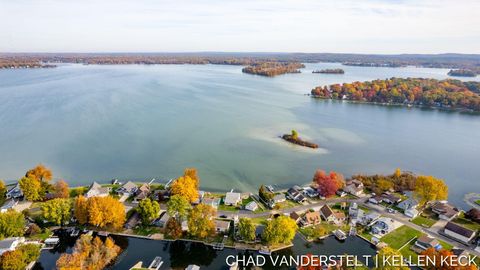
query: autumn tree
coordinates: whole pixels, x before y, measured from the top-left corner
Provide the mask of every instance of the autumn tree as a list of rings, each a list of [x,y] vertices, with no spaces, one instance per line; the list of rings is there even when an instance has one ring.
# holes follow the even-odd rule
[[[191,208],[191,205],[188,200],[184,197],[180,195],[173,195],[169,200],[167,203],[167,212],[171,217],[175,217],[179,220],[184,220],[187,216],[188,212]]]
[[[58,198],[69,198],[69,187],[67,183],[63,180],[59,180],[59,181],[55,183],[54,187],[55,197]]]
[[[144,224],[149,224],[153,220],[159,217],[160,213],[160,206],[158,202],[156,201],[152,201],[152,200],[148,198],[141,201],[140,202],[137,210],[141,217]]]
[[[261,185],[259,189],[259,197],[267,203],[269,203],[274,198],[274,194],[268,190],[266,188],[264,185]]]
[[[32,177],[23,177],[19,182],[20,187],[24,196],[26,200],[31,201],[37,201],[43,199],[42,189],[41,182],[38,180]]]
[[[272,220],[268,221],[262,234],[262,238],[265,242],[269,244],[290,243],[293,239],[295,235],[297,229],[297,225],[295,221],[287,216],[282,215]]]
[[[314,256],[310,253],[309,253],[305,255],[307,256],[302,257],[301,265],[296,269],[299,270],[322,270],[323,268],[320,261],[320,258],[316,256]]]
[[[40,247],[35,244],[25,244],[27,245],[22,245],[17,248],[13,251],[7,251],[0,256],[0,269],[5,270],[22,270],[26,269],[27,264],[33,261],[36,261],[40,254]]]
[[[25,219],[23,214],[19,212],[17,212],[13,210],[10,210],[4,213],[0,213],[0,240],[7,237],[22,236],[24,232],[25,224]]]
[[[417,197],[422,204],[426,204],[427,202],[439,200],[446,200],[448,197],[448,187],[442,179],[438,179],[432,176],[418,176],[414,192],[415,197]]]
[[[165,236],[170,239],[177,239],[181,237],[182,235],[182,228],[180,222],[174,217],[170,217],[167,222],[165,226]]]
[[[52,174],[51,170],[45,167],[44,165],[40,164],[35,167],[36,168],[31,169],[26,173],[25,177],[30,178],[36,179],[40,181],[43,181],[47,182],[51,180],[52,178]]]
[[[327,197],[329,197],[334,196],[338,189],[343,188],[344,184],[344,180],[342,175],[332,171],[327,175],[324,170],[317,170],[315,173],[313,178],[313,182],[316,186],[320,195]]]
[[[245,241],[250,242],[255,240],[256,236],[256,228],[251,219],[247,218],[241,218],[239,219],[238,228],[239,234],[241,238]]]
[[[191,178],[195,183],[195,189],[199,190],[200,177],[199,179],[198,173],[196,169],[197,168],[186,168],[184,171],[184,176],[187,176]]]
[[[87,223],[100,228],[106,228],[116,230],[122,228],[126,218],[124,205],[114,198],[110,196],[104,197],[92,197],[87,199],[82,196],[78,196],[74,204],[74,214],[79,223],[83,224]]]
[[[436,264],[429,264],[422,267],[427,270],[473,270],[478,268],[474,265],[468,265],[468,260],[463,260],[462,258],[458,258],[449,250],[443,249],[437,250],[433,248],[429,248],[421,252],[421,256],[422,255],[431,259],[429,260],[424,260],[429,262],[433,261]],[[441,262],[454,262],[455,265],[450,265]],[[458,262],[456,261],[461,260]]]
[[[5,184],[3,180],[0,180],[0,205],[4,205],[2,204],[4,203],[6,199],[6,195],[7,189]]]
[[[298,139],[298,132],[296,130],[292,130],[291,133],[292,138],[296,140]]]
[[[215,230],[215,224],[213,218],[216,213],[215,209],[211,206],[202,204],[199,204],[190,211],[190,215],[188,217],[188,226],[189,232],[192,236],[203,239],[213,234]]]
[[[186,199],[191,203],[197,200],[198,198],[198,183],[188,175],[186,175],[176,179],[172,184],[171,187],[171,191],[172,195],[178,195],[182,196]]]
[[[42,215],[44,219],[57,225],[62,225],[67,223],[71,217],[71,203],[69,199],[57,198],[43,203],[41,207],[42,211]]]
[[[80,195],[81,196],[76,197],[74,204],[74,216],[80,224],[86,224],[88,221],[88,202],[86,198],[84,196]]]

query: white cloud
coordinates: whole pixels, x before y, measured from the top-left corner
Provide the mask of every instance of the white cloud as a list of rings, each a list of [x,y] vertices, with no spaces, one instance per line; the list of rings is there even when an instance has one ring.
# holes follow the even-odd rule
[[[281,51],[328,52],[399,53],[434,53],[449,52],[480,53],[480,20],[477,13],[480,8],[480,1],[462,0],[458,1],[438,0],[411,1],[391,0],[332,0],[326,1],[304,0],[264,0],[211,0],[165,1],[142,0],[136,1],[116,0],[94,1],[26,0],[0,0],[0,41],[0,51],[78,51],[82,52],[101,51]]]

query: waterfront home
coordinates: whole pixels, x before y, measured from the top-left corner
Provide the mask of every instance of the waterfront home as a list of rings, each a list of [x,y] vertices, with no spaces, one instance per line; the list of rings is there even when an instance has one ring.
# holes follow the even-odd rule
[[[0,255],[8,251],[14,251],[18,245],[19,245],[25,242],[25,238],[23,237],[9,237],[11,238],[6,238],[2,240],[0,240]]]
[[[7,191],[5,195],[6,197],[6,199],[17,199],[23,197],[23,193],[20,187],[19,183],[17,183],[14,187]]]
[[[443,233],[447,236],[456,240],[463,243],[467,244],[473,239],[475,235],[475,231],[469,229],[452,222],[448,222],[444,228]]]
[[[419,205],[419,201],[413,198],[408,198],[408,199],[401,202],[396,206],[398,207],[404,211],[404,212],[411,209],[416,209]]]
[[[232,222],[225,220],[215,220],[215,229],[217,233],[228,233],[228,232],[230,228],[230,223]]]
[[[405,209],[404,213],[407,217],[414,218],[419,215],[419,211],[414,208],[406,210]]]
[[[18,203],[19,202],[13,199],[11,199],[7,201],[1,206],[0,211],[0,213],[4,213],[11,209],[13,209]]]
[[[396,229],[394,220],[386,217],[382,217],[378,219],[371,228],[372,233],[380,235],[384,235],[389,233]]]
[[[198,191],[198,198],[194,201],[191,203],[194,205],[200,204],[202,201],[205,195],[205,192],[203,191]]]
[[[295,212],[291,212],[289,216],[290,216],[290,218],[294,220],[297,224],[301,221],[301,215],[299,213]]]
[[[319,195],[318,191],[311,187],[308,187],[304,189],[304,194],[309,197],[312,198],[318,197]]]
[[[328,222],[334,222],[336,217],[335,216],[333,211],[329,206],[325,204],[320,209],[320,214],[323,219]]]
[[[319,224],[321,221],[320,213],[316,211],[307,211],[303,218],[300,222],[302,226],[307,226]]]
[[[279,203],[285,202],[286,201],[286,197],[285,194],[281,193],[280,194],[276,194],[273,198],[272,200],[274,204]]]
[[[97,182],[93,182],[90,186],[87,192],[86,192],[84,196],[87,198],[96,197],[104,197],[108,196],[111,190],[109,187],[103,187],[99,184]]]
[[[135,197],[133,201],[133,203],[138,203],[143,200],[149,197],[150,193],[150,185],[146,183],[145,183],[140,186],[135,193]]]
[[[431,208],[432,212],[436,213],[440,219],[450,221],[454,218],[457,217],[460,212],[456,207],[449,204],[445,202],[435,202],[437,203],[433,204]]]
[[[361,218],[360,223],[363,225],[367,225],[372,224],[378,220],[381,216],[380,214],[373,212],[372,212],[365,215]]]
[[[433,248],[437,250],[440,250],[442,247],[438,240],[427,235],[423,235],[418,238],[417,239],[414,245],[414,248],[417,253],[419,253],[424,250],[431,248]]]
[[[383,202],[390,204],[395,204],[400,202],[401,200],[401,198],[393,194],[389,193],[385,193],[381,195],[382,197],[382,202]]]
[[[220,198],[204,198],[202,202],[203,204],[212,206],[215,209],[217,209],[220,204]]]
[[[139,212],[134,212],[123,226],[127,229],[132,229],[136,227],[140,222],[141,221],[140,216],[138,213]]]
[[[341,197],[343,197],[347,196],[347,194],[344,190],[337,190],[336,192],[336,196],[337,195]]]
[[[164,227],[170,218],[169,214],[165,211],[160,216],[160,217],[153,221],[152,224],[158,227]]]
[[[339,225],[345,222],[346,218],[346,216],[344,212],[340,211],[334,211],[334,223],[338,225]]]
[[[155,190],[153,193],[153,200],[157,201],[161,201],[169,199],[170,195],[170,191],[168,190],[163,189],[161,190]]]
[[[288,189],[286,197],[298,203],[302,203],[306,201],[306,199],[303,195],[302,193],[302,189],[298,186],[294,186],[294,187]]]
[[[363,195],[364,193],[364,186],[362,182],[356,179],[352,180],[347,181],[344,191],[352,195],[359,197]]]
[[[119,188],[117,189],[117,193],[123,195],[131,196],[135,194],[138,189],[138,186],[134,183],[130,181],[128,181],[128,182],[124,184]]]
[[[245,204],[245,209],[249,211],[256,211],[258,208],[258,204],[254,201],[249,202],[246,206]]]
[[[239,193],[234,192],[230,191],[232,192],[227,192],[225,197],[224,200],[224,204],[227,205],[232,206],[236,206],[241,200],[241,194]]]
[[[378,204],[382,202],[383,198],[383,197],[379,195],[375,195],[377,196],[374,196],[368,199],[368,202],[374,204]]]

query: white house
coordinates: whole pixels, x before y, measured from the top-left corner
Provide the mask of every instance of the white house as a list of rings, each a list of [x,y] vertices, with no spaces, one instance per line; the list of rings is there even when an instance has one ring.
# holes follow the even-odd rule
[[[90,186],[88,191],[85,193],[85,197],[89,198],[92,197],[104,197],[108,196],[110,192],[110,188],[108,187],[103,187],[99,184],[97,182],[93,182]]]
[[[0,212],[0,213],[4,213],[8,211],[9,209],[13,209],[13,207],[15,207],[18,203],[18,201],[16,201],[13,199],[6,201],[2,207],[1,205]]]
[[[215,224],[216,232],[219,233],[228,233],[228,232],[230,228],[230,221],[222,220],[214,220]]]
[[[204,198],[202,201],[203,204],[211,206],[215,209],[217,209],[220,203],[220,198]]]
[[[433,212],[437,214],[440,219],[449,221],[456,217],[458,215],[460,211],[455,207],[445,202],[438,202],[431,206],[432,212]]]
[[[246,210],[252,211],[256,211],[258,208],[258,206],[256,202],[254,201],[252,201],[248,203],[245,207]]]
[[[14,199],[18,198],[23,197],[23,193],[20,187],[19,183],[17,183],[14,187],[7,191],[7,193],[5,195],[7,199]]]
[[[410,208],[412,209],[408,209],[404,211],[404,213],[407,217],[414,218],[418,216],[419,215],[419,211],[414,208]]]
[[[273,199],[273,203],[279,203],[284,202],[286,201],[286,197],[285,194],[281,193],[282,194],[277,194],[273,197],[272,201]]]
[[[227,192],[225,197],[224,202],[225,205],[236,206],[241,200],[241,194],[239,193],[231,192]]]
[[[414,246],[421,250],[425,250],[429,248],[434,248],[437,250],[441,249],[442,247],[437,239],[430,237],[427,235],[422,235],[417,239]]]
[[[135,194],[138,189],[138,186],[134,183],[130,181],[128,181],[128,182],[124,184],[119,188],[117,189],[117,193],[124,195],[126,195],[130,196]]]
[[[334,222],[335,220],[335,216],[333,211],[329,206],[325,204],[320,209],[320,214],[323,219],[328,222]]]
[[[363,192],[364,186],[362,182],[358,180],[354,179],[354,180],[347,181],[344,191],[358,197],[363,195]]]
[[[9,237],[11,238],[6,238],[2,240],[0,240],[0,255],[8,251],[14,251],[18,245],[19,245],[25,242],[25,238],[23,237]]]
[[[408,199],[401,202],[397,205],[397,206],[405,212],[406,211],[410,209],[414,209],[418,207],[419,206],[419,202],[415,199],[411,198],[408,198]]]
[[[448,222],[445,227],[443,233],[444,231],[444,234],[460,242],[464,243],[468,243],[473,239],[475,235],[475,231],[473,231],[469,229],[452,222]]]

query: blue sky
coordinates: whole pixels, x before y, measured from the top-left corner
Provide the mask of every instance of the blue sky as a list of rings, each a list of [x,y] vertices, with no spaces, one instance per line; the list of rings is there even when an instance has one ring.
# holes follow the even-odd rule
[[[341,52],[364,53],[480,53],[480,0],[422,0],[418,1],[402,0],[300,0],[149,0],[80,0],[0,0],[0,52],[174,52],[197,51],[280,52]]]

